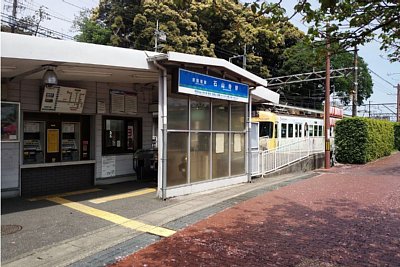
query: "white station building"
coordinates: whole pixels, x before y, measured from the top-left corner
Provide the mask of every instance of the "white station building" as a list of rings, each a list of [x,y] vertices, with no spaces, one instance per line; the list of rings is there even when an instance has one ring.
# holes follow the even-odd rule
[[[157,180],[157,195],[162,199],[249,181],[249,137],[251,101],[279,103],[279,95],[265,88],[267,84],[266,80],[222,59],[171,52],[166,54],[6,33],[1,33],[1,185],[2,197],[45,195],[89,188],[101,184],[137,180],[154,175]]]

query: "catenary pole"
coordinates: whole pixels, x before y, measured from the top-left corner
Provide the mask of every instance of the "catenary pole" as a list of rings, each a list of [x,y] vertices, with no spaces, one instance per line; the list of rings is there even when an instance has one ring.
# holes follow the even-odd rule
[[[357,115],[358,89],[358,59],[357,50],[357,46],[355,46],[354,53],[354,88],[352,96],[352,117],[356,117]]]
[[[330,42],[328,29],[329,25],[327,26],[326,47],[326,69],[325,90],[325,108],[324,113],[325,125],[324,129],[325,137],[325,169],[329,169],[330,167],[330,139],[328,135],[330,127]]]

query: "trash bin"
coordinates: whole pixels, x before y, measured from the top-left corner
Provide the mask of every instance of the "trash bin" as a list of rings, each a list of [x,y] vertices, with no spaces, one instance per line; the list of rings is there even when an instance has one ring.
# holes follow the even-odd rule
[[[133,158],[133,168],[137,175],[138,180],[153,180],[157,179],[157,175],[158,163],[157,159],[158,151],[154,149],[150,149],[146,150],[142,149],[139,149],[134,153]]]

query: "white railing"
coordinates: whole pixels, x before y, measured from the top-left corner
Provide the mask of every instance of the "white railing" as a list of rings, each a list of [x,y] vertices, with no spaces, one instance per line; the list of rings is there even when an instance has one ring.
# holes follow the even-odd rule
[[[284,145],[274,149],[269,150],[257,151],[252,152],[251,164],[252,168],[251,172],[253,176],[263,175],[281,168],[307,157],[313,154],[323,152],[325,148],[324,145],[324,137],[315,137],[311,138],[305,138],[301,140],[296,141],[292,143]]]

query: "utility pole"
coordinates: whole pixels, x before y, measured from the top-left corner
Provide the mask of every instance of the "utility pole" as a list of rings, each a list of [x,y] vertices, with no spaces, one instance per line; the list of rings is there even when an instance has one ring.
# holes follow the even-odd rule
[[[158,34],[159,28],[159,23],[158,18],[156,22],[155,38],[155,45],[154,49],[155,47],[155,52],[157,52],[158,46],[158,36],[159,32]]]
[[[243,55],[238,55],[230,57],[229,56],[229,61],[231,64],[232,60],[232,59],[241,58],[242,58],[243,62],[243,66],[242,68],[246,70],[247,62],[247,47],[245,43],[244,47],[244,51]]]
[[[357,108],[358,100],[357,102],[358,96],[358,59],[357,50],[357,46],[355,46],[354,53],[354,90],[352,96],[352,117],[356,117],[357,115]]]
[[[245,43],[244,47],[243,62],[243,69],[247,70],[246,69],[247,59],[247,47]]]
[[[328,135],[329,134],[330,124],[330,42],[328,29],[329,25],[327,25],[326,47],[326,65],[325,86],[325,108],[324,112],[325,126],[324,133],[325,131],[325,169],[329,169],[330,167],[330,139]]]
[[[371,116],[371,101],[369,101],[369,110],[368,108],[369,119]]]
[[[397,85],[397,122],[400,122],[400,83],[398,84]]]
[[[12,21],[11,28],[11,33],[14,33],[15,31],[16,20],[17,8],[18,4],[18,0],[13,0],[12,17],[13,23]]]

